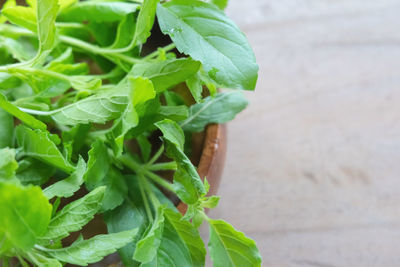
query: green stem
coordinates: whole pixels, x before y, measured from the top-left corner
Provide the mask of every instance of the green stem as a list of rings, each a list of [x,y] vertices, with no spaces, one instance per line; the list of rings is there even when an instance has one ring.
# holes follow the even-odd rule
[[[126,154],[122,155],[118,158],[124,165],[132,170],[137,173],[141,172],[143,170],[142,165],[135,160],[133,158]]]
[[[177,166],[176,162],[164,162],[162,163],[156,163],[152,165],[146,167],[147,170],[154,171],[172,170],[176,170],[177,168]]]
[[[122,163],[124,165],[132,170],[138,174],[141,173],[146,177],[152,180],[156,183],[163,187],[172,192],[175,192],[173,185],[161,177],[155,174],[151,171],[147,169],[147,167],[139,163],[127,154],[124,154],[118,158]]]
[[[156,196],[154,192],[151,188],[149,183],[147,182],[145,183],[144,184],[145,188],[152,203],[155,210],[157,211],[158,208],[161,204],[159,200]]]
[[[144,57],[144,61],[145,60],[151,59],[158,56],[159,54],[159,50],[157,50]],[[159,49],[165,50],[163,51],[167,52],[174,49],[176,47],[174,43],[172,43],[168,45],[161,48]]]
[[[63,35],[60,35],[59,38],[61,41],[65,43],[82,49],[92,53],[101,55],[112,54],[112,56],[120,59],[132,64],[139,63],[143,61],[143,59],[139,59],[131,57],[128,56],[123,54],[117,53],[116,54],[115,49],[108,49],[99,47],[75,38]]]
[[[146,171],[144,174],[145,176],[149,178],[156,183],[170,191],[175,193],[175,189],[173,185],[169,182],[165,180],[165,179],[150,171]]]
[[[146,164],[148,166],[152,165],[162,154],[164,150],[164,145],[161,145],[161,146],[155,154]]]
[[[138,175],[139,187],[140,191],[143,201],[145,209],[147,216],[152,223],[154,220],[150,207],[147,197],[145,193],[144,185],[145,181],[145,180],[142,174],[140,172]]]
[[[49,116],[53,114],[55,112],[49,111],[44,111],[34,110],[26,108],[18,107],[20,110],[26,113],[34,115]]]

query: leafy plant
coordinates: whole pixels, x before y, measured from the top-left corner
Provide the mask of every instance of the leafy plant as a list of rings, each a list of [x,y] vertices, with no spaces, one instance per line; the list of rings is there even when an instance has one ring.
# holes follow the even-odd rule
[[[0,15],[0,256],[4,267],[17,260],[20,266],[62,266],[67,263],[84,266],[98,261],[117,250],[125,266],[205,266],[206,249],[197,229],[204,221],[210,225],[209,251],[215,266],[261,266],[261,258],[254,242],[226,222],[209,218],[203,209],[213,208],[218,204],[219,196],[208,196],[209,185],[205,177],[200,177],[190,159],[190,153],[187,149],[192,132],[201,132],[209,123],[225,123],[246,107],[247,101],[239,90],[216,92],[218,87],[253,90],[256,84],[258,68],[252,51],[244,35],[222,10],[227,4],[227,0],[176,0],[160,2],[156,0],[131,1],[113,0],[26,0],[26,5],[17,5],[16,0],[6,0]],[[71,243],[72,233],[81,231],[98,214],[109,231],[85,238],[81,235]],[[154,26],[156,18],[162,32],[173,41],[154,50]],[[163,192],[170,191],[189,207],[182,216]],[[172,182],[160,176],[160,172],[172,172]]]

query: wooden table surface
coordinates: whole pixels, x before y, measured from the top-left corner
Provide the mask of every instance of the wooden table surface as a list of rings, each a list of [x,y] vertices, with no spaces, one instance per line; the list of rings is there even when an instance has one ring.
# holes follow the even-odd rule
[[[252,105],[229,125],[228,156],[219,194],[222,198],[220,206],[210,213],[210,217],[226,219],[257,241],[264,259],[263,266],[338,266],[361,267],[376,266],[393,267],[400,266],[400,0],[231,0],[227,11],[245,32],[254,48],[260,68],[258,85],[255,93],[246,93]]]

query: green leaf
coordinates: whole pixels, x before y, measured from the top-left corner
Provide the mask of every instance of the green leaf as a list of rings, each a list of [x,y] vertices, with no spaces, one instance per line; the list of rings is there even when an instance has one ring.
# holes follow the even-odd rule
[[[47,126],[42,122],[38,120],[32,116],[20,110],[15,106],[6,100],[5,96],[0,93],[0,107],[23,122],[24,123],[34,129],[37,129],[46,130]]]
[[[81,266],[86,266],[87,264],[96,262],[100,261],[103,257],[108,255],[132,241],[137,233],[137,229],[111,234],[103,235],[98,235],[92,238],[78,242],[76,242],[70,246],[65,248],[50,250],[46,250],[47,253],[60,261]]]
[[[101,123],[120,117],[125,114],[130,102],[134,106],[135,106],[152,98],[155,96],[154,90],[152,88],[151,82],[144,78],[134,78],[130,76],[126,79],[124,79],[117,85],[114,88],[102,91],[95,95],[89,97],[48,113],[58,123],[67,125],[86,124],[90,122]],[[129,117],[129,124],[135,119]]]
[[[102,1],[83,1],[85,2],[80,2],[62,11],[59,17],[60,20],[65,21],[75,21],[80,22],[87,21],[102,22],[119,21],[129,14],[137,11],[140,5],[133,3],[129,3],[117,1],[108,1],[110,2]]]
[[[190,55],[193,59],[201,61],[206,71],[211,78],[219,84],[232,88],[254,90],[257,79],[258,66],[256,65],[254,54],[245,36],[235,24],[220,10],[213,4],[195,0],[173,0],[163,4],[159,4],[157,10],[157,15],[162,32],[169,35],[175,44],[180,52]]]
[[[6,0],[2,7],[2,10],[4,10],[8,8],[15,7],[16,5],[16,0]],[[3,23],[7,21],[7,19],[4,15],[0,13],[0,23]]]
[[[200,75],[195,74],[187,79],[186,81],[186,85],[187,85],[194,99],[197,103],[201,102],[202,98],[202,94],[203,90],[202,82],[199,76]]]
[[[139,13],[135,32],[135,37],[134,37],[137,44],[144,44],[149,36],[150,36],[150,32],[153,26],[154,22],[157,5],[158,4],[159,0],[144,0]]]
[[[113,48],[122,48],[127,46],[130,44],[135,33],[136,24],[137,24],[136,18],[136,14],[135,13],[131,13],[124,17],[121,21],[118,26],[117,33],[115,39],[113,43],[110,47]]]
[[[15,7],[10,7],[4,8],[1,12],[1,14],[5,16],[11,23],[21,26],[35,32],[37,31],[36,18],[35,10],[34,9],[30,7],[20,6],[13,6]]]
[[[152,225],[146,230],[145,234],[139,242],[137,243],[134,255],[133,254],[133,259],[138,261],[144,263],[150,262],[156,255],[158,248],[160,244],[163,231],[164,223],[164,207],[160,206],[156,212],[156,216]]]
[[[228,0],[211,0],[211,4],[212,3],[222,10],[223,10],[227,7],[228,3]]]
[[[189,109],[189,117],[185,121],[181,122],[181,126],[185,131],[198,132],[202,131],[208,124],[213,123],[217,123],[221,124],[227,122],[231,120],[240,112],[245,109],[248,104],[248,102],[244,97],[242,93],[238,91],[230,91],[228,92],[220,93],[213,97],[209,97],[205,98],[203,102],[192,105]]]
[[[185,137],[183,132],[180,126],[174,122],[170,120],[164,120],[157,123],[156,122],[156,126],[160,129],[163,134],[164,138],[166,139],[177,147],[178,149],[183,150],[184,148]]]
[[[50,52],[55,44],[56,40],[56,28],[55,23],[59,7],[58,0],[37,0],[37,8],[36,12],[37,18],[37,30],[39,42],[39,50],[38,54],[41,54],[41,57],[46,57]]]
[[[189,58],[184,58],[182,59],[173,59],[165,61],[159,62],[146,62],[135,64],[132,69],[130,73],[133,76],[141,76],[149,78],[152,82],[157,93],[164,91],[171,87],[184,81],[193,75],[198,71],[200,67],[200,63]]]
[[[203,197],[202,201],[201,202],[201,206],[207,208],[212,209],[216,207],[218,205],[220,198],[219,196],[211,196],[209,197]]]
[[[143,135],[139,135],[136,139],[140,148],[141,154],[141,155],[143,162],[147,162],[149,161],[152,147],[152,145],[148,139]]]
[[[15,159],[15,151],[12,149],[6,148],[2,148],[4,149],[0,149],[0,180],[4,179],[5,180],[10,180],[15,177],[15,172],[18,167],[18,164]]]
[[[39,130],[33,130],[21,125],[16,127],[16,138],[19,146],[23,147],[25,155],[31,156],[35,158],[57,167],[64,171],[68,173],[72,172],[75,168],[69,163],[66,160],[58,149],[56,145],[50,138],[50,133]]]
[[[80,156],[78,163],[74,172],[67,178],[63,180],[57,182],[49,186],[43,191],[46,197],[50,199],[56,196],[59,197],[68,197],[72,196],[75,192],[79,190],[83,182],[83,176],[86,171],[86,164],[84,160]]]
[[[103,141],[98,139],[93,143],[91,148],[88,153],[89,157],[87,166],[87,170],[84,176],[84,180],[87,187],[91,190],[97,186],[104,178],[108,171],[110,167],[110,159],[108,155],[108,150]]]
[[[104,177],[103,181],[98,184],[106,186],[106,189],[102,205],[101,211],[111,210],[121,205],[126,197],[128,190],[124,177],[117,169],[111,168],[108,172],[106,176]]]
[[[182,129],[175,122],[166,119],[155,124],[162,132],[167,145],[167,155],[176,161],[177,165],[177,170],[174,175],[174,184],[177,195],[183,201],[188,204],[193,204],[197,202],[200,197],[206,194],[204,186],[195,168],[188,157],[185,154],[183,150],[184,144],[184,135]]]
[[[45,234],[40,238],[43,240],[51,240],[54,242],[68,236],[70,232],[74,232],[79,230],[91,220],[95,214],[99,211],[106,187],[98,187],[83,197],[68,204],[52,218],[48,226]]]
[[[12,145],[13,135],[14,124],[13,117],[7,112],[4,109],[0,108],[0,148],[9,147]]]
[[[164,229],[162,239],[155,258],[151,262],[141,265],[141,267],[153,267],[176,266],[204,266],[205,250],[204,245],[200,238],[198,233],[188,222],[182,221],[178,218],[180,215],[171,211],[169,218],[166,217],[164,225]]]
[[[43,255],[35,251],[34,252],[30,252],[28,255],[29,259],[38,266],[41,267],[62,267],[62,265],[58,260],[46,257]]]
[[[215,267],[227,267],[231,266],[250,267],[261,266],[261,257],[255,242],[251,239],[247,237],[242,233],[233,228],[230,224],[222,220],[215,220],[209,219],[208,222],[210,226],[210,238],[209,245],[210,255]]]
[[[141,77],[135,77],[128,76],[127,82],[129,89],[129,102],[124,112],[121,117],[121,120],[117,122],[118,126],[114,129],[113,134],[115,138],[115,142],[117,146],[117,155],[120,155],[122,151],[124,138],[127,132],[138,124],[139,118],[136,108],[140,105],[157,96],[152,83],[149,79]]]
[[[51,117],[59,124],[69,125],[86,124],[91,122],[96,123],[104,123],[120,116],[125,109],[128,103],[127,93],[122,90],[107,90],[74,103],[50,112]]]
[[[162,115],[163,118],[167,118],[175,121],[179,121],[183,120],[187,118],[189,114],[188,108],[184,105],[179,105],[181,106],[161,106],[159,110],[159,114]]]
[[[23,185],[27,185],[31,184],[36,185],[41,185],[48,181],[50,177],[52,177],[55,171],[54,167],[46,164],[38,160],[28,157],[18,162],[19,165],[17,171],[16,177]]]
[[[4,37],[0,37],[0,46],[7,49],[7,50],[12,56],[15,59],[22,61],[28,60],[35,56],[36,52],[29,44],[22,39],[15,40],[15,39]],[[2,73],[3,75],[7,73]]]
[[[173,211],[169,209],[165,210],[166,225],[170,224],[170,229],[174,231],[181,241],[186,247],[189,252],[192,263],[191,262],[190,266],[204,266],[205,262],[206,249],[198,231],[191,223],[185,220],[182,220],[182,215],[178,212]]]
[[[40,236],[45,232],[50,220],[52,208],[47,199],[43,194],[40,188],[35,186],[23,187],[3,182],[0,182],[0,253],[6,251],[12,247],[23,250],[27,250],[33,247],[38,236]]]
[[[129,176],[127,181],[129,189],[128,196],[122,205],[111,211],[106,212],[104,216],[105,222],[107,223],[108,233],[114,233],[124,231],[136,228],[138,229],[138,233],[133,241],[122,248],[118,252],[125,266],[136,266],[136,262],[131,258],[135,251],[136,244],[146,229],[147,223],[147,216],[144,208],[143,201],[141,197],[137,180],[137,177]]]

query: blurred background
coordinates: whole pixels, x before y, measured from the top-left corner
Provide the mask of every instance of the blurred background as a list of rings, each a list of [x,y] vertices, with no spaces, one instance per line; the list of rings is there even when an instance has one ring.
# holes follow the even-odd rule
[[[400,266],[400,0],[231,0],[227,12],[246,34],[255,51],[260,69],[257,91],[247,93],[251,105],[229,125],[228,155],[219,194],[222,198],[219,206],[210,213],[211,217],[225,219],[257,241],[263,257],[263,266],[386,266]]]

